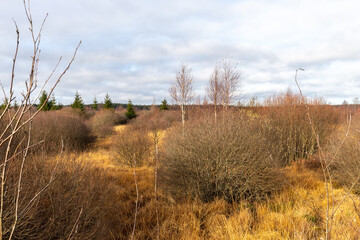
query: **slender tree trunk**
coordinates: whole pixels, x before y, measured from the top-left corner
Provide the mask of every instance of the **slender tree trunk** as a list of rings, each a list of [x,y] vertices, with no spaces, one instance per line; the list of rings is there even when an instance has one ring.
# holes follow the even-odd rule
[[[158,166],[158,157],[159,153],[158,148],[158,141],[159,141],[158,137],[158,133],[156,130],[155,141],[155,175],[154,188],[155,198],[156,212],[157,230],[157,240],[161,239],[160,238],[160,233],[159,218],[158,207],[157,190],[157,184]]]
[[[183,132],[185,128],[185,109],[184,105],[181,105],[181,110],[182,118]]]
[[[131,239],[132,240],[134,239],[136,227],[137,219],[138,206],[139,196],[138,186],[137,182],[136,171],[136,156],[135,153],[133,157],[134,161],[133,172],[135,185],[136,191],[136,195],[135,208],[135,212],[133,228]]]
[[[217,105],[215,104],[214,106],[214,110],[215,122],[217,122]]]

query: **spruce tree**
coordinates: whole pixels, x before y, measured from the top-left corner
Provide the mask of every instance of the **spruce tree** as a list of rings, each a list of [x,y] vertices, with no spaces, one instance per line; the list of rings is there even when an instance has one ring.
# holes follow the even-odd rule
[[[3,102],[0,106],[0,110],[5,110],[6,107],[8,103],[8,98],[5,97],[4,101]]]
[[[39,110],[42,106],[44,107],[40,110],[47,111],[51,110],[53,104],[51,100],[48,100],[47,102],[48,96],[48,95],[45,90],[42,93],[42,94],[39,99],[40,103],[39,103],[38,108]]]
[[[84,109],[84,104],[82,99],[79,93],[77,92],[76,92],[74,101],[71,106],[74,109],[81,109],[79,110],[84,111],[85,107]]]
[[[104,104],[103,108],[106,109],[113,109],[114,107],[113,108],[113,104],[111,100],[111,99],[107,93],[104,100]]]
[[[136,118],[136,115],[133,104],[132,103],[130,99],[128,102],[127,108],[127,112],[125,114],[126,116],[129,120],[133,118]]]
[[[59,110],[60,109],[58,105],[56,104],[56,100],[54,94],[53,94],[50,101],[51,105],[50,111],[51,110]]]
[[[14,104],[13,106],[15,110],[17,110],[19,106],[16,100],[15,99]]]
[[[92,106],[93,111],[94,110],[98,110],[98,103],[96,97],[94,97],[93,103]]]
[[[166,99],[165,99],[161,102],[160,109],[161,110],[168,110],[169,108],[168,104]]]

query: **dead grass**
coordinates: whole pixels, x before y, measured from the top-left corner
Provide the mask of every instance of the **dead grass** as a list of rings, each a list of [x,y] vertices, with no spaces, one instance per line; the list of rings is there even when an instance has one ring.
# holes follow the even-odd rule
[[[284,183],[287,187],[281,192],[273,195],[265,200],[256,202],[244,201],[237,203],[229,203],[220,199],[205,203],[197,199],[189,200],[176,201],[162,192],[158,192],[159,206],[160,232],[160,239],[207,239],[211,240],[224,239],[236,240],[248,239],[321,239],[324,235],[324,222],[326,203],[325,187],[320,174],[316,170],[309,170],[307,161],[299,162],[282,169]],[[50,229],[57,229],[59,224],[73,224],[77,217],[82,206],[87,207],[81,217],[76,239],[129,239],[132,228],[136,195],[132,169],[118,164],[113,161],[112,152],[109,147],[112,143],[110,137],[95,144],[93,149],[81,153],[66,155],[64,159],[77,159],[62,167],[58,177],[59,182],[55,183],[39,202],[42,214],[55,214],[63,208],[69,211],[61,215],[64,219],[70,219],[70,221],[51,222]],[[139,205],[135,239],[156,239],[156,219],[154,191],[154,171],[153,167],[136,168],[139,191]],[[351,194],[343,203],[335,215],[335,221],[332,233],[334,239],[359,239],[360,219],[360,197]],[[339,203],[346,194],[346,189],[338,188],[333,191],[335,203]],[[52,236],[50,230],[46,230],[46,234],[41,236]],[[53,198],[57,200],[50,205],[49,199]],[[65,197],[72,201],[63,201]],[[67,237],[66,233],[63,238]]]
[[[215,200],[209,203],[204,203],[199,200],[188,200],[176,202],[170,197],[162,193],[159,194],[160,233],[160,239],[228,239],[232,240],[243,239],[319,239],[324,236],[324,221],[326,204],[324,183],[319,172],[309,169],[309,161],[301,160],[283,169],[284,180],[287,189],[263,201],[252,203],[244,201],[232,204],[220,199]],[[114,222],[108,226],[109,238],[126,239],[130,236],[131,223],[134,211],[135,187],[133,182],[132,169],[127,167],[118,165],[111,160],[111,152],[106,149],[99,148],[91,152],[83,153],[78,159],[91,162],[98,167],[102,166],[106,171],[113,194],[113,202],[120,203],[122,211],[126,208],[126,213],[122,212],[120,217],[110,206],[105,206],[109,218],[114,218],[122,222],[121,227],[117,226]],[[155,204],[153,190],[153,167],[143,167],[136,170],[139,177],[140,207],[138,213],[138,221],[135,235],[136,239],[156,239],[156,225]],[[353,195],[345,200],[334,217],[335,221],[332,233],[335,239],[359,239],[360,220],[359,216],[360,200],[358,196]],[[339,203],[347,191],[341,187],[333,191],[335,201],[334,204]],[[108,138],[107,144],[112,144]],[[124,230],[127,225],[130,229]],[[121,130],[125,130],[122,125]]]

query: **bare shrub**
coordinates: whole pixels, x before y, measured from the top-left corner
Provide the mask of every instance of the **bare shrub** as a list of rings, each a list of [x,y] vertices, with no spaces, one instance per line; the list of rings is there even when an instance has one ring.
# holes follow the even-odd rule
[[[270,98],[265,101],[266,107],[261,110],[261,113],[265,115],[270,121],[270,125],[275,129],[279,139],[278,146],[279,151],[282,152],[283,164],[289,164],[297,158],[305,158],[317,152],[318,148],[317,142],[311,128],[313,126],[318,136],[321,143],[325,143],[339,122],[339,114],[332,107],[328,105],[321,99],[315,99],[311,100],[307,99],[302,100],[301,96],[288,91],[286,94],[280,94]],[[309,113],[312,120],[312,126],[308,123],[306,106],[303,104],[306,104],[309,108]]]
[[[177,111],[171,110],[161,111],[158,107],[154,106],[152,106],[150,110],[142,111],[141,113],[136,119],[132,120],[130,124],[133,129],[139,129],[147,131],[153,131],[156,127],[156,131],[163,130],[165,130],[180,121],[179,120]]]
[[[96,112],[94,116],[90,119],[90,123],[94,134],[99,137],[104,137],[108,136],[112,134],[114,129],[114,126],[118,124],[122,124],[126,123],[126,117],[122,114],[111,109],[103,109],[105,110],[100,110]]]
[[[113,142],[113,149],[115,153],[115,159],[119,162],[128,166],[134,167],[134,157],[136,160],[136,166],[142,166],[146,160],[148,160],[150,156],[150,149],[152,144],[148,132],[143,130],[137,130],[128,128],[117,135],[113,136],[114,141]]]
[[[281,187],[278,177],[278,171],[279,161],[267,139],[269,131],[264,124],[244,113],[222,115],[216,123],[209,118],[204,118],[190,124],[181,135],[181,129],[176,128],[169,132],[164,142],[159,175],[166,185],[167,190],[182,197],[190,196],[197,197],[204,201],[210,201],[216,198],[224,198],[228,201],[238,201],[242,199],[259,199]]]
[[[88,162],[81,162],[73,156],[65,155],[57,160],[44,157],[30,157],[23,173],[22,197],[19,206],[19,220],[12,239],[128,239],[131,234],[133,217],[134,201],[135,194],[132,173],[123,169],[113,169],[109,170],[94,167]],[[146,172],[139,170],[138,174],[139,190],[142,195],[138,205],[143,208],[146,202],[150,202],[153,193],[151,188],[152,176],[150,171]],[[140,235],[140,229],[145,229],[142,234],[147,237],[137,239],[149,239],[151,232],[145,232],[155,224],[150,224],[148,219],[153,219],[149,210],[140,209],[138,225]],[[15,187],[18,176],[16,169],[20,161],[10,163],[7,177],[8,185],[7,192],[17,191]],[[4,200],[6,213],[10,212],[13,207],[11,194],[6,194]],[[4,228],[8,230],[12,223],[13,217],[10,213],[5,215],[4,222]],[[42,193],[32,201],[31,200],[38,192]],[[6,240],[10,233],[5,233],[4,237]],[[48,183],[54,173],[54,179]]]
[[[58,153],[61,148],[63,141],[63,150],[72,151],[84,150],[86,148],[87,144],[91,142],[91,131],[82,119],[78,115],[74,114],[64,111],[50,111],[46,112],[42,112],[34,119],[33,124],[33,130],[32,139],[34,143],[44,140],[44,142],[41,146],[40,150],[45,153]]]
[[[348,124],[344,123],[336,133],[332,135],[332,139],[329,145],[329,150],[333,157],[333,162],[327,164],[331,166],[334,177],[335,180],[342,185],[345,185],[345,187],[350,188],[353,186],[353,190],[358,194],[360,194],[360,180],[359,182],[360,174],[360,116],[358,112],[353,118],[351,122],[350,129]],[[348,132],[348,136],[344,137],[344,132]]]

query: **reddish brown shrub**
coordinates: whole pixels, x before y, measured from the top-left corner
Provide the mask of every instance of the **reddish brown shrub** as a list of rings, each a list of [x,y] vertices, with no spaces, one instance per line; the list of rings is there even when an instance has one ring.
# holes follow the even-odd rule
[[[282,154],[283,164],[289,164],[297,158],[305,158],[317,152],[318,148],[315,137],[311,129],[312,125],[320,140],[320,144],[324,144],[328,139],[339,122],[339,114],[332,106],[326,105],[322,99],[315,99],[311,100],[307,99],[302,100],[300,96],[292,93],[289,91],[285,94],[280,94],[270,98],[265,101],[266,107],[262,108],[260,113],[265,115],[265,116],[269,121],[270,126],[275,129],[278,137],[277,147]],[[307,116],[306,103],[309,108],[310,115],[312,122],[310,123]]]
[[[44,142],[41,146],[40,150],[46,153],[59,153],[62,147],[62,143],[65,145],[63,150],[72,151],[84,150],[86,148],[87,144],[91,142],[90,130],[82,119],[78,116],[70,112],[64,111],[49,111],[47,112],[40,112],[38,116],[34,119],[33,124],[32,139],[34,144],[44,139]]]
[[[161,164],[160,176],[166,185],[167,190],[181,197],[191,196],[199,198],[204,201],[210,201],[216,198],[223,198],[229,201],[238,201],[245,198],[250,199],[259,199],[277,190],[281,186],[278,172],[279,160],[276,154],[276,149],[272,149],[271,142],[267,139],[270,130],[260,121],[249,116],[245,113],[221,115],[217,122],[213,122],[213,117],[203,118],[195,122],[187,122],[185,129],[179,128],[172,129],[164,140]]]
[[[114,158],[118,162],[132,167],[137,166],[142,166],[146,160],[148,160],[150,156],[150,149],[152,144],[151,140],[147,131],[142,130],[138,130],[127,128],[120,133],[113,136],[113,143],[112,148],[115,154]]]
[[[112,134],[114,130],[114,126],[118,124],[122,124],[126,123],[126,118],[123,114],[110,109],[104,109],[96,112],[95,114],[90,120],[91,127],[94,134],[95,135],[99,137],[104,137],[108,136]]]
[[[330,165],[335,178],[341,185],[344,185],[349,188],[354,184],[354,189],[359,195],[360,191],[360,126],[360,115],[356,114],[352,119],[351,123],[346,123],[342,124],[339,131],[332,135],[332,139],[330,143],[328,151],[331,153],[327,160]],[[345,135],[349,129],[348,137]]]

